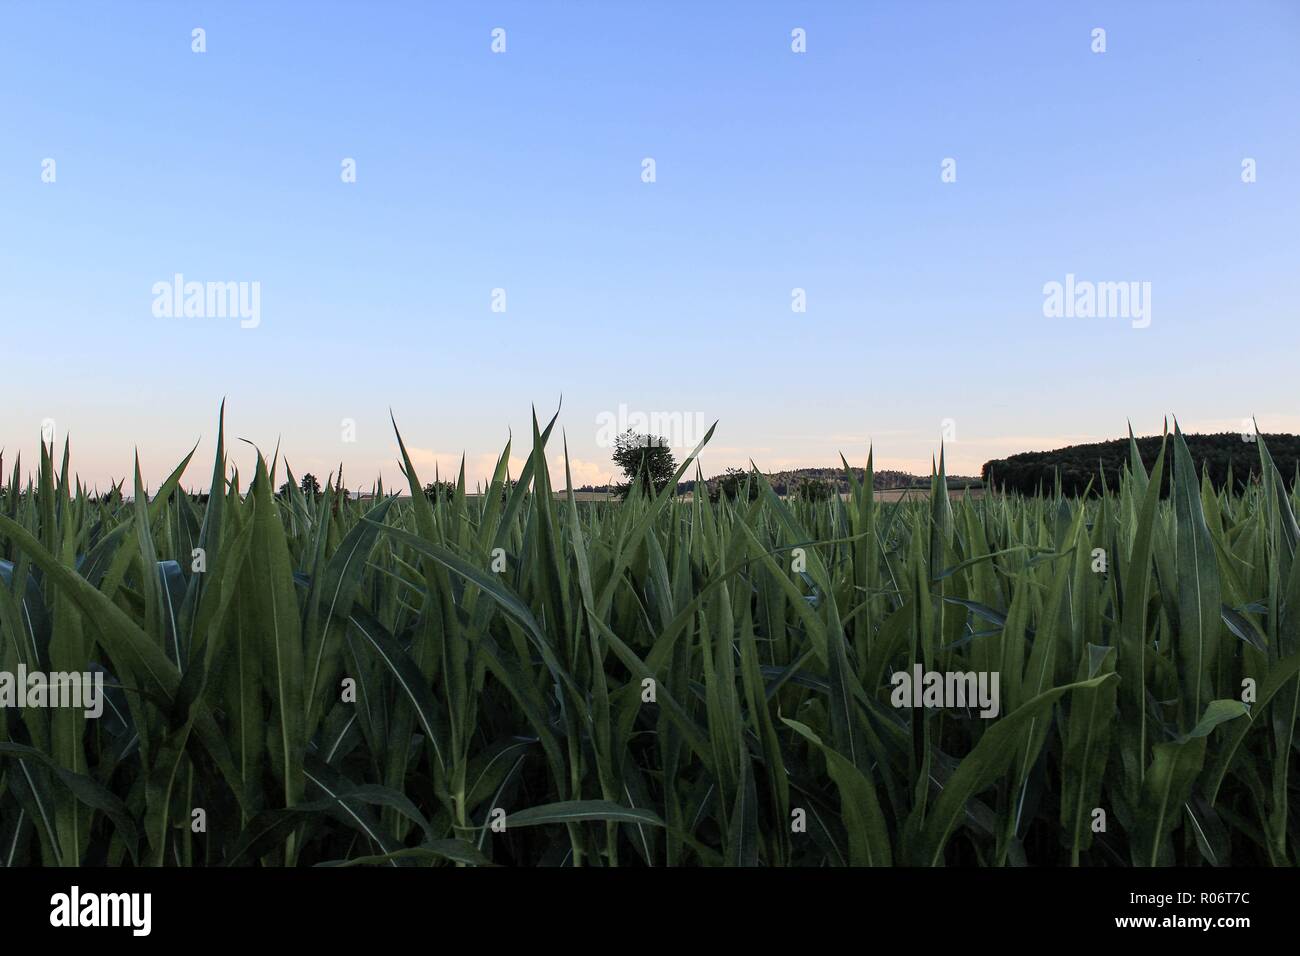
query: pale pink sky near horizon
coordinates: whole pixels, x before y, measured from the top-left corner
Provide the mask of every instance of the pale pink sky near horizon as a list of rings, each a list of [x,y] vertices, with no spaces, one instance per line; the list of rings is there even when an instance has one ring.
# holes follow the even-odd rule
[[[269,458],[279,445],[282,474],[285,461],[298,477],[312,471],[322,482],[342,464],[349,490],[368,490],[378,477],[389,490],[402,483],[397,443],[390,425],[358,422],[356,442],[343,442],[341,428],[331,441],[310,442],[260,431],[230,402],[225,416],[228,465],[238,468],[244,483],[251,477],[256,452],[241,437],[254,441]],[[806,467],[838,467],[841,451],[853,467],[865,465],[868,448],[874,440],[875,467],[926,475],[941,445],[937,428],[933,439],[899,430],[882,430],[874,435],[803,435],[804,454],[781,454],[771,443],[747,448],[726,440],[727,430],[722,422],[699,458],[706,479],[729,467],[747,468],[751,459],[764,472]],[[75,415],[68,435],[55,423],[58,457],[69,437],[71,470],[89,487],[105,490],[112,480],[128,479],[124,488],[131,489],[135,452],[124,422],[106,428],[93,417],[80,429]],[[978,476],[983,462],[1011,454],[1124,437],[1125,423],[1110,432],[1071,432],[964,437],[958,420],[955,441],[943,444],[949,474]],[[143,477],[149,488],[156,488],[197,442],[197,450],[183,477],[186,489],[207,490],[215,448],[216,414],[204,429],[194,429],[189,443],[178,443],[155,425],[143,427],[138,445]],[[605,449],[594,446],[587,426],[585,440],[575,443],[575,426],[563,411],[546,450],[553,487],[564,488],[564,429],[568,426],[571,469],[575,486],[602,484],[620,478]],[[421,480],[453,479],[459,471],[462,452],[439,442],[437,433],[397,420]],[[504,427],[499,447],[478,442],[463,449],[468,486],[487,482],[505,443]],[[34,475],[39,458],[40,422],[26,431],[36,437],[31,442],[3,448],[4,475],[7,480],[17,452],[21,452],[23,476]],[[509,467],[517,477],[531,448],[531,422],[516,422]],[[1239,432],[1242,420],[1191,418],[1178,421],[1185,432]],[[1264,432],[1300,432],[1300,416],[1264,416],[1259,423]],[[1133,421],[1135,435],[1159,434],[1162,422]],[[690,450],[677,448],[674,454],[680,462]],[[539,414],[542,427],[548,418]],[[684,477],[692,479],[694,467]]]

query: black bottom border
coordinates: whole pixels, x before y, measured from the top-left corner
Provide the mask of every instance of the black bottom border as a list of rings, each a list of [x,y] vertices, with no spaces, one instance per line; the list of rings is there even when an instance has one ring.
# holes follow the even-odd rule
[[[0,870],[0,920],[6,941],[76,932],[84,939],[246,941],[287,933],[295,942],[375,943],[380,934],[412,934],[455,927],[487,929],[494,945],[517,933],[524,945],[546,946],[546,935],[578,932],[582,939],[607,920],[622,933],[674,935],[670,924],[705,925],[733,936],[752,933],[772,944],[786,928],[807,943],[807,932],[841,926],[861,939],[898,938],[930,943],[996,941],[1009,931],[1050,933],[1043,941],[1175,931],[1224,941],[1243,931],[1287,932],[1297,914],[1295,873],[1268,869],[1149,869],[1145,870],[941,869],[630,870],[418,869],[36,869]],[[141,937],[130,927],[52,926],[70,912],[74,885],[82,908],[91,894],[149,894],[149,934]]]

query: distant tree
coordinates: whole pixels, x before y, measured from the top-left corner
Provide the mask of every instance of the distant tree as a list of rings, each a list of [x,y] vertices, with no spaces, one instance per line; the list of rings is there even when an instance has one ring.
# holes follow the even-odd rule
[[[616,438],[613,461],[623,472],[627,480],[617,485],[617,492],[621,498],[627,498],[639,479],[656,494],[662,491],[674,478],[678,466],[666,441],[659,436],[641,435],[629,430]]]
[[[431,502],[435,502],[440,498],[450,501],[454,498],[456,488],[455,484],[449,481],[436,481],[428,483],[424,486],[424,494]]]
[[[312,473],[307,473],[301,479],[299,483],[300,490],[304,495],[313,497],[321,493],[321,488],[318,480]],[[280,498],[284,498],[288,497],[289,491],[289,484],[287,481],[282,484],[277,492],[276,497]]]
[[[729,467],[720,475],[710,480],[708,486],[709,500],[717,502],[720,498],[737,499],[744,493],[750,502],[759,496],[760,490],[758,479],[741,469]]]
[[[829,481],[817,478],[809,478],[798,483],[795,487],[795,497],[800,500],[809,501],[820,501],[829,500],[835,491],[835,486]]]

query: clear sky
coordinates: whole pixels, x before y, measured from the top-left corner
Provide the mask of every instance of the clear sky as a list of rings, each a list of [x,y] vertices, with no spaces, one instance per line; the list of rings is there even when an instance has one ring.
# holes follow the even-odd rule
[[[706,475],[751,459],[765,469],[864,461],[873,441],[879,466],[926,471],[949,419],[949,471],[968,474],[1000,454],[1158,429],[1168,413],[1190,430],[1233,430],[1254,414],[1264,430],[1300,430],[1296,393],[1300,302],[1300,2],[596,2],[5,2],[0,18],[0,446],[32,467],[44,419],[72,441],[74,469],[90,484],[129,474],[135,448],[153,485],[198,441],[190,485],[205,486],[219,402],[228,397],[228,430],[322,477],[342,461],[351,487],[398,480],[390,407],[427,481],[466,454],[471,479],[483,477],[509,434],[528,440],[530,405],[548,418],[560,401],[577,483],[604,481],[613,471],[598,436],[601,413],[672,413],[721,422],[703,461]],[[179,273],[191,281],[260,283],[260,320],[155,315],[154,285]],[[1122,317],[1046,317],[1044,285],[1076,280],[1149,283],[1149,327]],[[806,53],[791,51],[794,29],[806,30]],[[794,288],[806,290],[806,312],[792,311]],[[205,30],[206,53],[193,52],[193,29]],[[1254,159],[1256,182],[1243,183],[1243,159]],[[505,30],[505,53],[493,53],[493,29]],[[505,312],[493,311],[493,289],[505,289]]]

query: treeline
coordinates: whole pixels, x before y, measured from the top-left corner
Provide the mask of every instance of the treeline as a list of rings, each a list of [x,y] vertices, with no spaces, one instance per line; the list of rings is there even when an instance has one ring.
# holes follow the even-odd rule
[[[1105,442],[1074,445],[1050,451],[1022,453],[984,463],[982,477],[986,485],[1031,496],[1040,490],[1050,493],[1055,489],[1058,475],[1063,493],[1081,495],[1091,482],[1093,491],[1098,491],[1103,472],[1106,484],[1112,491],[1118,487],[1121,471],[1130,459],[1129,439],[1125,438]],[[1230,480],[1238,493],[1260,476],[1259,451],[1254,441],[1244,441],[1239,433],[1184,435],[1199,476],[1205,472],[1216,489],[1222,489]],[[1288,434],[1263,434],[1268,450],[1289,490],[1293,486],[1300,461],[1300,436]],[[1149,472],[1155,462],[1161,443],[1159,435],[1135,439],[1141,459]],[[1163,494],[1168,495],[1171,457],[1167,448],[1162,480]]]
[[[778,495],[797,495],[805,492],[812,497],[821,497],[823,487],[827,490],[826,497],[832,492],[847,493],[852,489],[843,468],[826,467],[822,468],[807,468],[778,472],[765,472],[764,476]],[[930,489],[930,478],[893,470],[873,472],[873,488],[878,491],[901,489]],[[736,487],[747,474],[743,469],[729,468],[722,473],[706,480],[710,498],[716,498],[720,489],[729,496],[734,496]],[[947,482],[949,489],[976,488],[983,486],[979,478],[948,475]],[[618,486],[587,484],[574,490],[581,492],[612,493],[618,491]],[[694,480],[683,480],[677,484],[677,494],[693,493],[698,483]],[[865,469],[856,467],[851,470],[860,483],[865,477]]]

